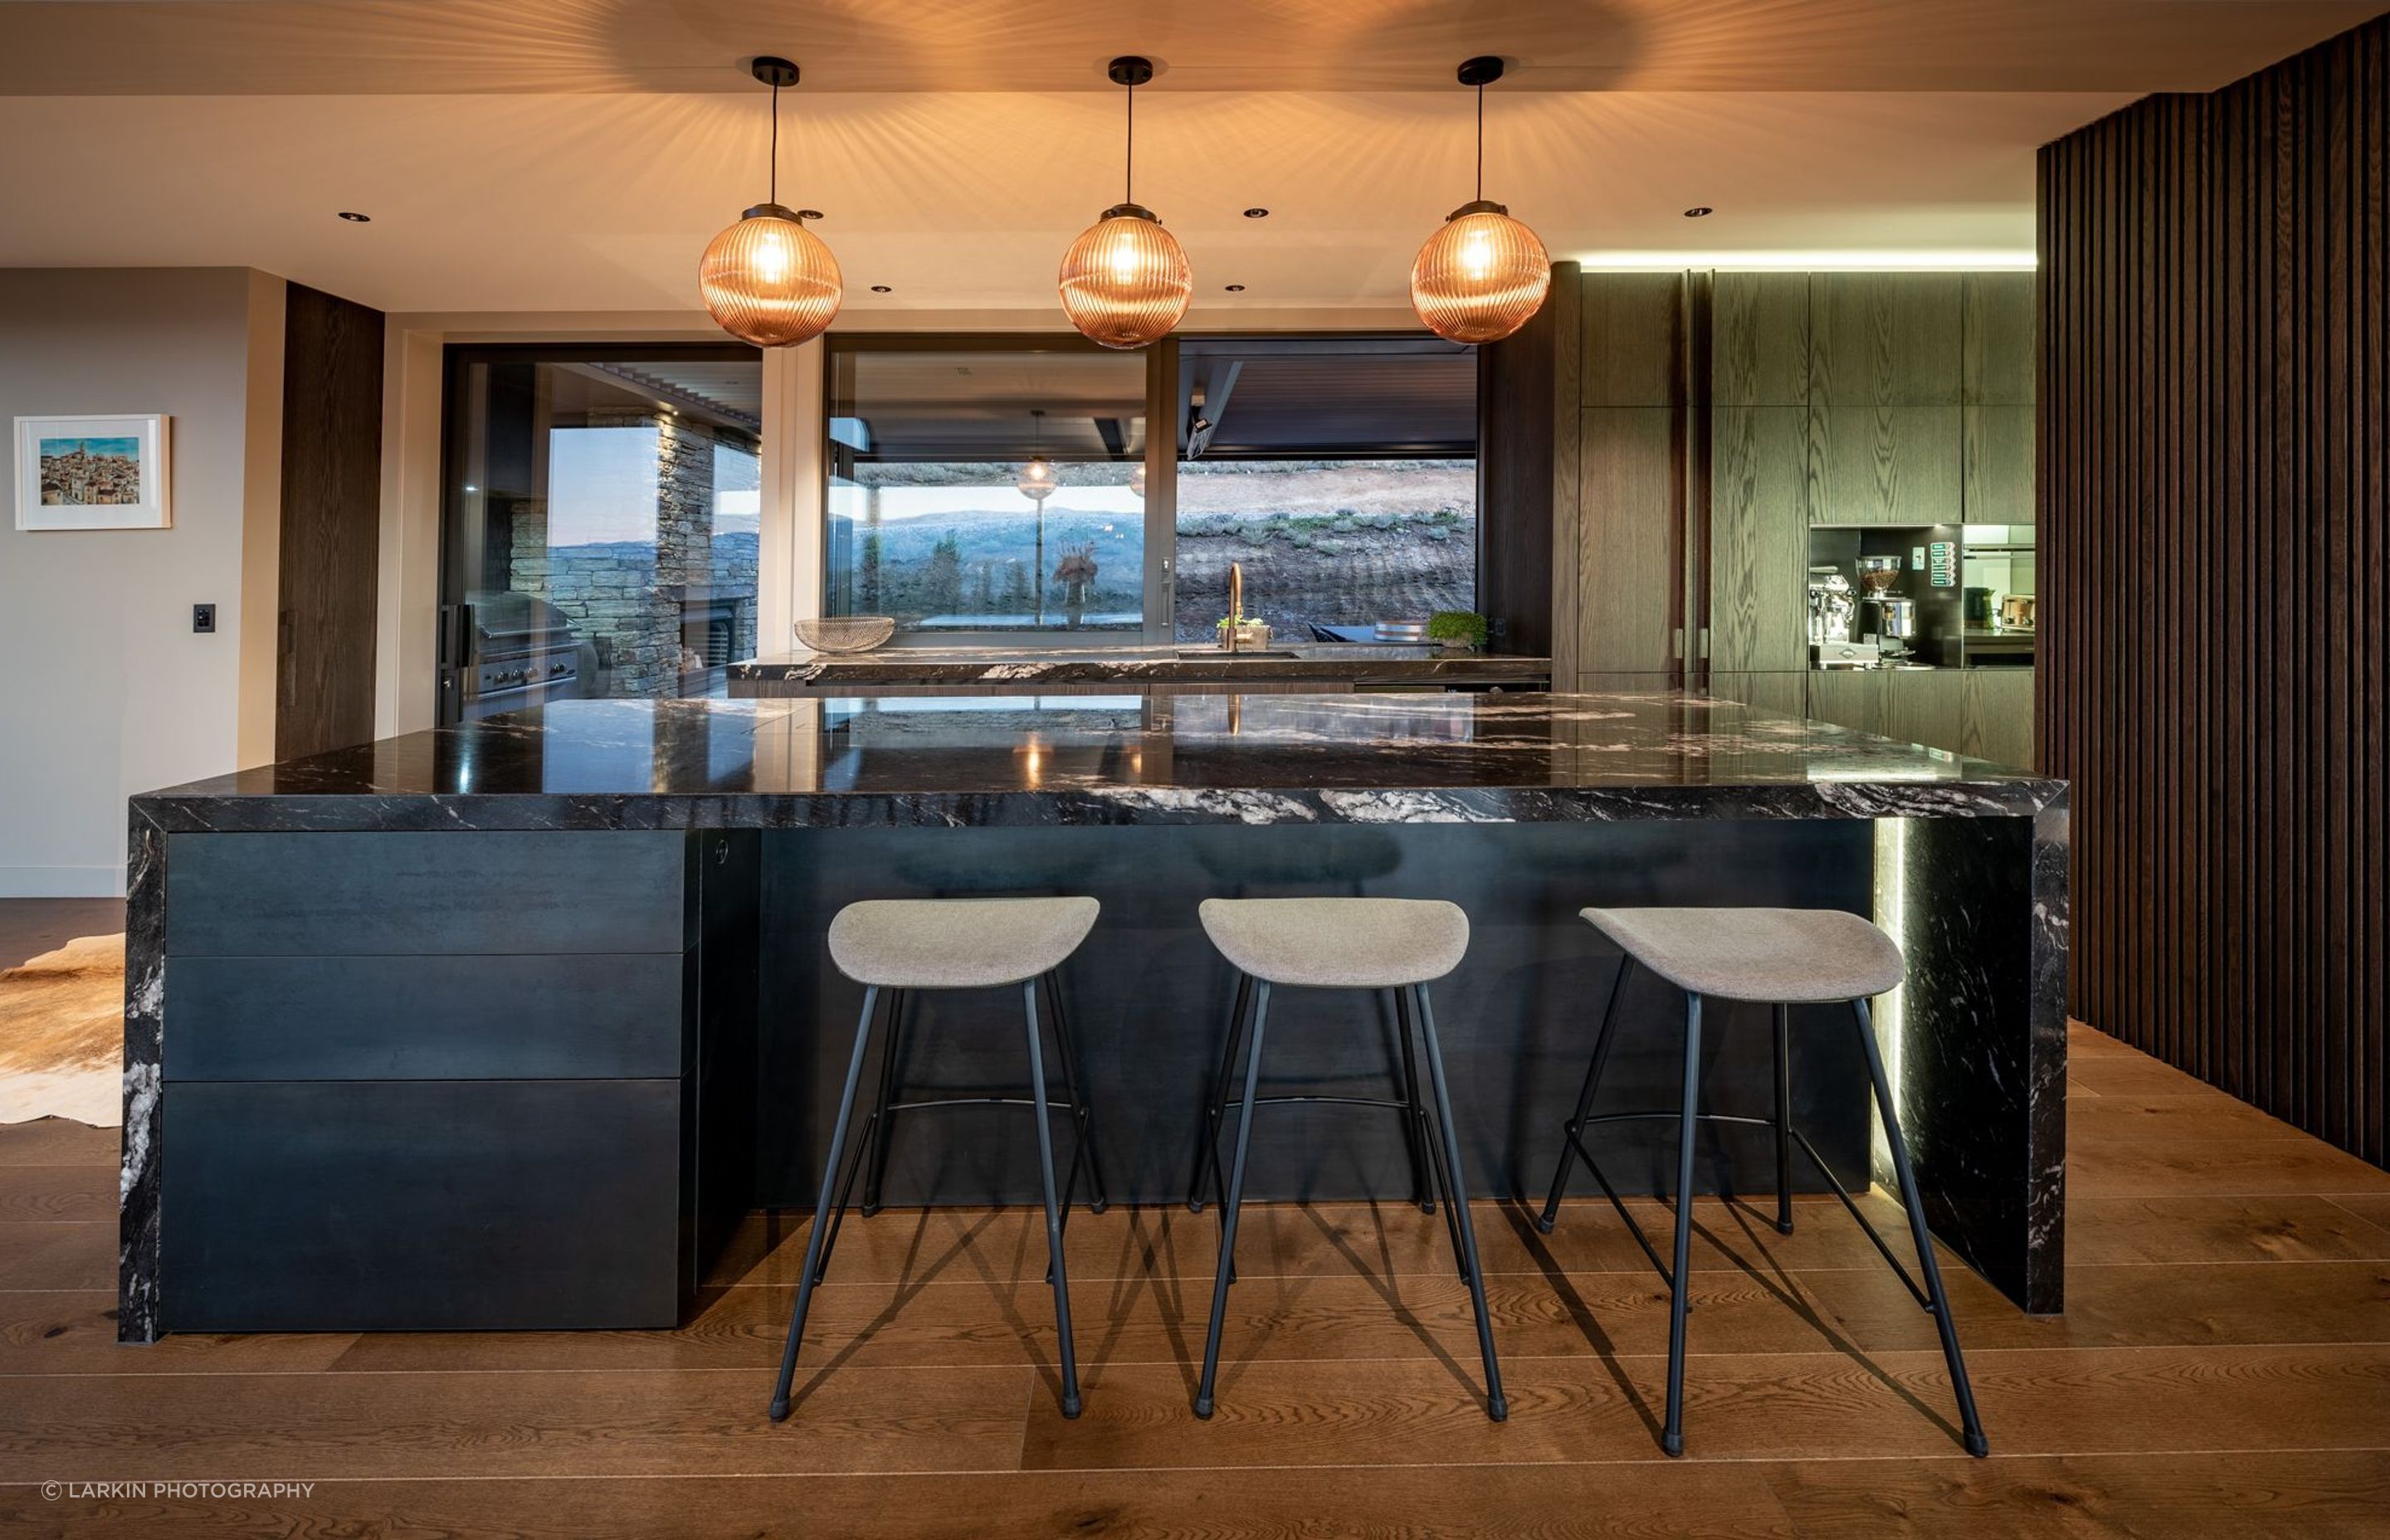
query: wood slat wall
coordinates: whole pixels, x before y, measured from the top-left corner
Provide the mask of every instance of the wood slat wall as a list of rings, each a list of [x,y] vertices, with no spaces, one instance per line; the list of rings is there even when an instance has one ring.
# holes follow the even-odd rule
[[[2074,782],[2075,1014],[2377,1164],[2384,1163],[2384,1012],[2385,504],[2390,502],[2390,404],[2384,312],[2390,312],[2390,19],[2384,18],[2214,94],[2152,96],[2045,148],[2040,159],[2040,644],[2036,724],[2044,768]]]

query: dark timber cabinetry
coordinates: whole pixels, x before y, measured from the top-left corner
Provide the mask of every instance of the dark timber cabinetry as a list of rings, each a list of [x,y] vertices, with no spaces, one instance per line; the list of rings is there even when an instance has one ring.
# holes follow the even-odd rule
[[[1553,457],[1552,564],[1571,580],[1551,587],[1556,687],[1655,690],[1688,685],[1766,707],[2022,765],[2031,762],[2030,669],[1936,671],[1862,677],[1811,675],[1806,637],[1806,582],[1812,526],[2034,523],[2034,280],[2031,273],[1581,273],[1562,268],[1580,345],[1536,353],[1560,372],[1553,386],[1578,431]],[[1506,454],[1504,425],[1488,420],[1485,454]]]
[[[726,1218],[707,1198],[743,1204],[752,1131],[747,1072],[718,1078],[701,1050],[752,1055],[752,835],[602,830],[597,832],[189,834],[172,837],[164,941],[172,1005],[161,1044],[166,1166],[161,1266],[174,1281],[161,1324],[174,1330],[669,1327],[677,1323]],[[696,945],[708,931],[725,940],[718,957]]]

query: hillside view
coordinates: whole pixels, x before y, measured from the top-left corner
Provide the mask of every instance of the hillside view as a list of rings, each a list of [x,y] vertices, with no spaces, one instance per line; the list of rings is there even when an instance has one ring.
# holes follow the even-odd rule
[[[874,465],[834,491],[831,538],[833,608],[846,612],[893,614],[906,630],[1051,628],[1124,631],[1141,625],[1143,508],[1117,462],[1058,466],[1059,489],[1045,505],[1041,561],[1038,509],[1012,486],[1016,465]],[[1357,625],[1474,606],[1475,527],[1474,467],[1471,461],[1190,462],[1178,468],[1176,635],[1181,641],[1208,641],[1225,610],[1227,565],[1244,565],[1247,616],[1267,621],[1284,640],[1308,640],[1312,622]]]

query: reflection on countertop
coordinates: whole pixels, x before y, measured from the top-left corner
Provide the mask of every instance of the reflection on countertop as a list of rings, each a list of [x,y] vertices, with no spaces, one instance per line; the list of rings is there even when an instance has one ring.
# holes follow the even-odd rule
[[[817,695],[844,687],[908,686],[1016,686],[1025,684],[1160,684],[1331,681],[1353,683],[1510,685],[1540,687],[1550,680],[1549,658],[1468,652],[1419,645],[1300,642],[1278,644],[1260,651],[1233,653],[1201,645],[1045,648],[890,647],[857,655],[804,654],[754,659],[730,666],[729,692],[743,699],[779,694]]]
[[[937,697],[904,699],[570,701],[233,774],[135,799],[135,811],[169,828],[827,827],[862,822],[941,824],[1333,821],[1407,822],[1709,816],[2013,815],[2036,814],[2063,797],[2063,784],[1978,760],[1698,695],[1456,694],[1140,697]]]

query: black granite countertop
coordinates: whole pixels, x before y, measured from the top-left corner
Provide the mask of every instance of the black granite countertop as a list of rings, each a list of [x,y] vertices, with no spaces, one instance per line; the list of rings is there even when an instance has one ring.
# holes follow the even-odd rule
[[[807,654],[757,659],[733,664],[727,673],[733,692],[746,696],[775,686],[806,690],[868,686],[993,686],[1098,683],[1177,684],[1332,680],[1358,683],[1519,682],[1540,686],[1550,679],[1549,658],[1447,650],[1440,647],[1342,643],[1280,645],[1256,653],[1227,653],[1214,648],[1127,646],[1026,650],[1020,648],[904,647],[847,655]]]
[[[571,701],[221,776],[134,799],[135,821],[166,832],[330,828],[816,827],[859,825],[1518,821],[1636,818],[2033,815],[2063,802],[2063,784],[1991,764],[1692,695],[1285,695],[1136,698]]]

